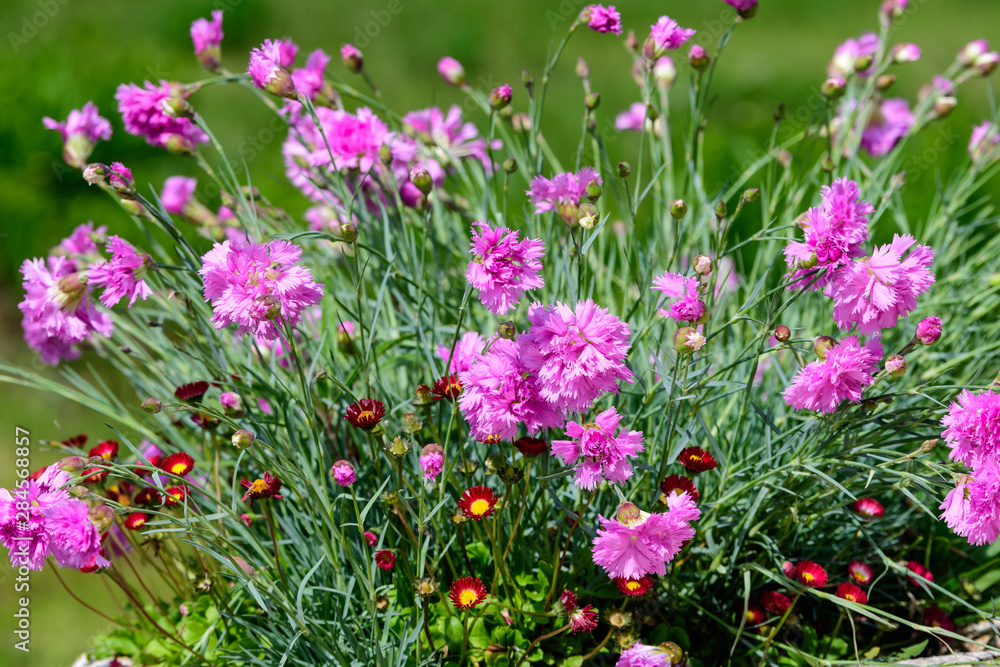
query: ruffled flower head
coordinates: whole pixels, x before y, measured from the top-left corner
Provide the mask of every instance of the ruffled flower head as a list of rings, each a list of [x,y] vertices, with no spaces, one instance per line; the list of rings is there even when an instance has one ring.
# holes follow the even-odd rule
[[[610,577],[639,578],[648,574],[665,575],[667,563],[679,552],[685,541],[692,539],[696,531],[688,523],[700,518],[700,512],[691,498],[686,494],[667,497],[668,512],[648,514],[629,502],[620,505],[615,519],[599,518],[601,525],[593,542],[592,556],[594,563],[602,567]]]
[[[693,29],[681,28],[676,21],[667,16],[661,16],[656,23],[651,26],[650,34],[644,47],[644,55],[651,60],[662,56],[666,51],[675,50],[684,44],[697,32]]]
[[[834,308],[833,316],[839,327],[845,330],[855,325],[860,334],[877,334],[880,330],[894,327],[900,318],[915,310],[917,296],[926,292],[935,281],[935,276],[928,268],[933,261],[934,251],[928,246],[916,245],[913,236],[896,234],[891,244],[876,247],[870,258],[854,262],[843,269],[833,287]],[[903,256],[912,248],[907,257]]]
[[[422,448],[419,462],[423,475],[426,480],[432,481],[442,472],[444,464],[444,452],[443,448],[436,444],[431,443]]]
[[[698,283],[697,278],[693,277],[688,278],[676,273],[665,272],[663,275],[654,279],[652,289],[657,290],[669,297],[676,300],[671,305],[669,310],[661,308],[659,312],[661,316],[671,318],[678,322],[694,322],[701,318],[706,311],[706,306],[698,296]]]
[[[446,345],[439,345],[436,350],[439,357],[446,362],[451,358],[448,370],[449,373],[459,373],[469,370],[474,363],[478,361],[486,344],[485,339],[477,332],[470,331],[463,334],[455,345],[453,353],[451,347]]]
[[[860,58],[868,56],[874,56],[878,48],[879,37],[874,33],[865,33],[857,39],[849,39],[837,48],[827,70],[828,76],[845,78],[855,71],[855,62]],[[866,77],[873,69],[873,65],[858,73],[862,77]]]
[[[70,498],[67,492],[60,489],[61,484],[49,484],[41,480],[27,480],[12,492],[0,487],[0,541],[8,550],[11,563],[13,567],[23,566],[35,571],[41,570],[49,553],[49,535],[46,529],[45,513],[50,507]],[[28,510],[22,509],[26,501]],[[67,482],[70,475],[64,473]],[[21,510],[17,507],[22,504]]]
[[[891,151],[896,145],[909,131],[915,122],[915,117],[911,111],[907,102],[902,99],[894,98],[884,100],[871,118],[861,137],[861,146],[871,155],[875,157],[884,155]]]
[[[319,48],[308,56],[305,68],[298,68],[292,71],[292,79],[295,89],[301,94],[310,99],[315,99],[323,88],[325,69],[330,60],[329,56]]]
[[[973,128],[968,147],[968,151],[971,158],[976,162],[980,162],[990,156],[995,156],[996,148],[1000,142],[1000,128],[993,122],[987,121]]]
[[[643,434],[638,431],[620,430],[615,434],[621,418],[612,406],[598,415],[593,422],[584,424],[571,421],[566,425],[566,434],[574,440],[553,440],[551,452],[569,466],[575,464],[575,482],[580,488],[592,490],[604,479],[618,484],[626,481],[632,474],[632,468],[628,461],[642,451]]]
[[[829,414],[834,412],[842,401],[860,402],[863,388],[873,383],[873,375],[882,356],[881,346],[877,340],[869,341],[863,347],[853,335],[845,338],[828,350],[826,360],[812,362],[801,369],[783,395],[787,404],[797,410],[805,409]]]
[[[449,162],[456,162],[469,158],[476,159],[490,172],[493,167],[488,153],[487,141],[479,135],[479,131],[474,123],[464,121],[461,107],[453,104],[446,114],[438,107],[430,107],[425,109],[412,111],[404,115],[401,121],[406,134],[417,139],[427,147],[444,154]],[[501,150],[503,143],[499,140],[494,140],[489,147],[493,150]]]
[[[115,97],[127,132],[145,138],[148,143],[155,146],[182,144],[193,150],[194,145],[208,142],[208,136],[189,118],[169,115],[162,109],[173,99],[187,97],[179,85],[162,80],[158,86],[146,81],[142,89],[134,84],[121,84],[117,90]]]
[[[591,5],[584,8],[580,15],[580,20],[588,25],[589,28],[599,33],[606,33],[610,32],[617,35],[622,35],[621,16],[614,6],[605,7],[601,5]]]
[[[675,664],[672,659],[674,652],[666,647],[646,645],[637,641],[632,647],[621,653],[614,667],[670,667]]]
[[[1000,394],[990,391],[977,394],[964,389],[956,401],[950,404],[948,413],[942,418],[942,425],[946,428],[941,435],[951,450],[950,458],[971,467],[979,468],[983,463],[1000,458]]]
[[[592,167],[585,167],[577,173],[560,173],[548,179],[539,175],[532,180],[530,189],[526,192],[535,206],[535,213],[540,214],[550,210],[557,210],[564,218],[576,221],[577,209],[581,201],[586,195],[587,185],[592,181],[602,185],[602,179]]]
[[[995,543],[1000,535],[1000,464],[994,459],[988,459],[978,465],[972,476],[966,475],[961,476],[957,485],[946,497],[940,507],[943,511],[941,517],[955,533],[968,539],[970,544],[976,546]]]
[[[575,309],[561,303],[550,306],[533,303],[528,310],[528,318],[532,326],[519,338],[524,368],[535,376],[535,384],[541,397],[563,411],[584,411],[605,392],[618,393],[618,381],[634,382],[634,376],[625,364],[630,345],[630,329],[628,325],[589,299],[578,303]]]
[[[295,85],[287,68],[291,66],[294,61],[298,48],[291,42],[279,40],[275,41],[267,39],[260,46],[253,49],[250,55],[247,72],[257,87],[278,96],[289,96],[295,94]]]
[[[43,124],[47,129],[59,131],[62,136],[64,147],[64,158],[67,164],[76,168],[83,169],[97,142],[101,140],[110,140],[112,133],[112,128],[108,120],[100,116],[98,109],[92,102],[88,102],[79,110],[72,110],[65,123],[61,123],[49,117],[43,118]]]
[[[211,12],[212,19],[199,18],[192,22],[190,29],[190,34],[194,47],[195,53],[202,66],[210,71],[217,71],[221,65],[221,43],[224,36],[222,26],[223,10],[215,10]]]
[[[214,310],[212,321],[216,328],[220,329],[234,323],[238,325],[237,334],[253,333],[262,338],[274,341],[280,334],[279,324],[284,323],[294,326],[300,319],[302,311],[318,303],[323,295],[323,286],[313,281],[310,270],[296,264],[301,256],[301,249],[287,241],[279,239],[262,244],[243,241],[229,241],[219,244],[203,256],[203,266],[199,272],[203,278],[205,300],[211,302]]]
[[[518,239],[518,232],[502,226],[493,228],[486,222],[474,222],[470,252],[473,256],[466,272],[466,279],[472,287],[478,289],[481,303],[495,315],[504,315],[518,304],[521,295],[527,290],[540,288],[545,284],[539,273],[543,267],[540,260],[544,253],[544,243],[538,239]]]
[[[88,284],[97,287],[103,287],[104,290],[99,300],[109,309],[125,297],[129,299],[128,308],[132,307],[137,299],[145,299],[153,293],[144,280],[145,273],[155,264],[148,255],[137,252],[133,246],[117,236],[111,236],[106,251],[112,255],[111,260],[98,264],[91,265],[88,275]]]
[[[100,567],[105,567],[111,563],[101,556],[101,536],[96,525],[91,519],[91,510],[85,502],[74,498],[69,498],[49,506],[45,511],[45,529],[49,536],[48,547],[57,564],[63,567],[81,568],[89,564],[93,558]]]
[[[343,460],[338,460],[332,466],[330,472],[331,476],[338,485],[342,487],[347,487],[353,484],[356,480],[356,472],[354,466],[349,461]]]

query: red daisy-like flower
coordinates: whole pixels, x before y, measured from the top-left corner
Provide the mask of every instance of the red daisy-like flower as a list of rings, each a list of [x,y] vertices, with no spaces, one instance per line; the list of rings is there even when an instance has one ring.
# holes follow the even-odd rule
[[[208,381],[197,381],[178,386],[174,393],[175,397],[182,401],[193,403],[200,402],[209,387]]]
[[[685,468],[695,473],[699,473],[707,471],[717,467],[718,463],[713,456],[703,449],[698,447],[688,447],[681,451],[678,460]]]
[[[567,588],[560,595],[559,600],[567,613],[571,612],[578,607],[578,602],[576,594]]]
[[[812,561],[802,561],[796,566],[795,573],[795,577],[800,583],[813,588],[821,588],[827,584],[828,580],[828,576],[824,568]]]
[[[78,435],[68,438],[60,443],[68,447],[82,450],[88,439],[87,434],[78,434]]]
[[[142,467],[138,467],[135,471],[138,475],[143,477],[151,475],[154,471],[160,467],[164,457],[161,455],[154,455],[147,457],[145,461],[140,461]]]
[[[482,485],[478,485],[467,490],[463,493],[458,502],[458,506],[466,517],[475,520],[480,520],[490,515],[499,499],[491,489]]]
[[[107,440],[101,442],[90,449],[88,453],[90,457],[101,457],[108,461],[111,461],[117,457],[119,445],[116,441],[111,440]]]
[[[385,417],[385,407],[382,402],[374,399],[365,398],[349,405],[343,418],[347,420],[354,426],[363,430],[368,431],[374,428]]]
[[[689,477],[678,475],[671,475],[663,480],[660,485],[661,492],[666,495],[674,494],[679,495],[684,492],[687,492],[693,501],[697,503],[700,499],[700,495],[694,482]]]
[[[175,452],[164,459],[159,467],[163,470],[177,476],[183,477],[193,470],[194,464],[194,459],[189,455],[183,452]]]
[[[518,439],[513,443],[515,447],[523,456],[530,457],[538,456],[549,451],[549,445],[545,440],[528,436],[525,436]]]
[[[746,615],[746,625],[751,626],[759,625],[767,619],[763,609],[755,602],[751,601],[748,605],[745,613]],[[738,608],[740,613],[743,613],[742,603]]]
[[[653,580],[649,575],[645,575],[637,579],[621,577],[616,577],[615,582],[620,592],[630,597],[635,597],[643,595],[651,589],[653,584]]]
[[[852,506],[855,512],[869,519],[880,518],[884,517],[885,511],[880,502],[873,498],[862,498],[855,501]]]
[[[492,434],[482,438],[477,438],[477,441],[486,444],[495,444],[500,443],[503,439],[501,435],[497,434]]]
[[[384,549],[376,552],[375,555],[375,561],[377,566],[382,569],[388,571],[393,569],[395,565],[396,559],[395,554],[390,550]]]
[[[146,487],[139,491],[135,496],[133,500],[135,505],[142,506],[156,505],[161,503],[161,499],[159,491],[155,488],[151,487]]]
[[[836,590],[836,596],[849,601],[864,605],[868,604],[868,596],[861,588],[851,583],[840,583]]]
[[[259,478],[252,482],[247,479],[241,479],[241,486],[247,489],[241,501],[248,501],[251,506],[255,500],[269,498],[284,499],[280,492],[282,485],[281,480],[269,472],[265,472],[263,478]]]
[[[761,597],[761,602],[767,611],[775,615],[782,616],[791,606],[791,601],[789,597],[778,591],[765,591]]]
[[[931,572],[921,564],[915,561],[908,561],[905,565],[906,568],[915,574],[925,579],[929,582],[934,582],[934,578]],[[927,585],[926,583],[917,579],[912,576],[908,576],[908,580],[915,586],[919,587]]]
[[[148,520],[148,515],[142,512],[136,512],[129,515],[123,522],[124,527],[129,530],[139,530]]]
[[[96,484],[105,480],[109,476],[109,471],[95,467],[84,470],[82,474],[82,482],[85,484]]]
[[[597,626],[598,613],[594,610],[592,604],[576,609],[569,614],[569,621],[572,633],[587,632],[592,632]]]
[[[955,626],[950,617],[946,615],[944,611],[937,607],[927,607],[924,612],[923,622],[924,626],[940,628],[947,631],[955,631]]]
[[[874,573],[872,568],[868,565],[862,562],[857,561],[853,561],[849,564],[848,571],[850,579],[857,585],[867,585],[872,581]]]
[[[456,580],[450,587],[448,597],[456,608],[461,609],[469,609],[485,601],[487,594],[487,589],[479,579],[474,577],[468,576]]]
[[[462,384],[459,380],[457,374],[450,374],[436,380],[431,390],[435,400],[446,398],[453,401],[456,400],[462,391]]]
[[[131,504],[131,495],[134,488],[132,484],[124,480],[120,480],[114,485],[109,487],[106,491],[105,496],[109,499],[114,501],[122,505],[127,506]]]
[[[175,506],[182,505],[185,501],[188,494],[188,490],[186,486],[172,486],[164,490],[163,503],[166,506]]]

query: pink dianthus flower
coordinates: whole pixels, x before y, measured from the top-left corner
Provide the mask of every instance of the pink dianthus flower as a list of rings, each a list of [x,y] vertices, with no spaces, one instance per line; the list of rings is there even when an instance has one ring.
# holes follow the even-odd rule
[[[640,642],[636,642],[631,648],[623,651],[614,667],[670,667],[674,664],[671,658],[671,653],[658,646],[646,645]]]
[[[97,264],[92,264],[88,272],[88,285],[105,288],[99,300],[109,309],[123,298],[129,298],[128,308],[132,307],[137,299],[146,299],[152,292],[144,280],[144,276],[149,268],[155,265],[149,255],[138,253],[132,245],[117,236],[111,236],[106,251],[112,254],[111,260]]]
[[[422,447],[419,463],[425,479],[432,481],[442,472],[444,464],[443,448],[436,444],[430,444]]]
[[[580,18],[593,30],[599,33],[605,33],[610,32],[617,35],[622,35],[621,16],[614,6],[605,7],[601,5],[590,5],[581,12]]]
[[[621,113],[615,118],[615,129],[622,131],[633,131],[640,132],[644,131],[646,122],[646,105],[641,102],[636,102],[631,104],[628,110]]]
[[[661,308],[659,312],[661,316],[671,318],[678,322],[686,321],[693,322],[701,318],[707,309],[698,296],[698,280],[694,277],[689,278],[675,273],[665,272],[663,275],[654,279],[652,289],[658,290],[670,298],[677,299],[668,310]]]
[[[871,155],[876,157],[884,155],[891,151],[896,145],[909,131],[915,122],[915,118],[906,101],[898,98],[884,100],[871,118],[861,137],[861,146]]]
[[[575,309],[561,303],[550,306],[534,303],[529,307],[528,318],[532,326],[519,338],[524,368],[534,376],[534,383],[541,397],[562,411],[585,411],[604,392],[618,393],[618,380],[633,382],[633,374],[625,364],[630,345],[630,327],[625,323],[589,299],[577,304]]]
[[[292,42],[280,40],[274,41],[266,39],[262,44],[251,51],[247,71],[256,86],[273,94],[283,96],[294,94],[295,88],[291,75],[287,68],[293,64],[298,49]]]
[[[218,49],[224,36],[222,26],[223,10],[213,10],[211,13],[212,19],[199,18],[192,22],[190,29],[190,35],[192,39],[196,55],[200,56],[206,51]]]
[[[828,76],[833,77],[846,77],[855,72],[855,61],[866,56],[874,56],[878,48],[878,36],[874,33],[865,33],[857,39],[849,39],[837,48],[827,70]],[[857,74],[862,77],[866,77],[872,72],[874,64]]]
[[[656,23],[651,26],[650,38],[655,45],[656,58],[660,56],[666,51],[677,49],[690,39],[697,32],[693,29],[681,28],[676,21],[666,16],[661,16]]]
[[[968,151],[972,159],[977,162],[983,159],[993,153],[1000,142],[1000,129],[994,122],[986,121],[973,129],[968,147]]]
[[[324,75],[325,69],[330,60],[329,56],[319,48],[308,56],[305,68],[298,68],[292,71],[292,79],[296,90],[301,94],[310,99],[314,99],[324,86]]]
[[[684,542],[694,537],[695,531],[688,523],[699,518],[700,511],[689,495],[684,493],[667,495],[668,512],[647,514],[631,503],[621,503],[615,519],[609,519],[599,516],[601,525],[593,542],[593,562],[603,568],[610,578],[621,577],[635,579],[653,573],[663,576],[666,572],[666,565],[680,550]]]
[[[94,559],[99,567],[105,567],[111,563],[100,555],[101,547],[101,536],[96,525],[90,520],[90,509],[84,501],[73,498],[68,498],[51,505],[44,510],[46,531],[49,537],[48,543],[49,549],[57,564],[61,566],[78,568],[86,566]]]
[[[569,466],[575,464],[575,481],[578,487],[588,490],[594,489],[603,479],[616,483],[625,482],[632,474],[632,468],[628,460],[643,450],[643,436],[642,432],[620,430],[615,434],[621,419],[615,408],[611,407],[597,415],[593,422],[581,424],[571,420],[565,427],[566,435],[574,440],[553,440],[551,452]]]
[[[439,345],[436,350],[439,357],[446,362],[451,355],[451,361],[447,373],[459,373],[469,370],[474,363],[480,359],[482,351],[486,343],[485,339],[477,332],[470,331],[463,334],[455,345],[453,354],[450,346]]]
[[[43,117],[43,124],[47,129],[59,131],[62,136],[64,147],[64,158],[67,164],[76,168],[84,168],[98,140],[110,140],[112,133],[112,128],[108,120],[100,116],[98,109],[92,102],[88,102],[79,110],[71,110],[65,123],[61,123],[49,117]]]
[[[558,210],[562,215],[564,207],[570,207],[575,217],[576,209],[586,194],[586,188],[589,182],[593,180],[599,184],[603,183],[602,179],[592,167],[585,167],[577,173],[560,173],[549,179],[537,175],[531,182],[531,187],[526,193],[531,199],[535,206],[535,213],[540,214],[550,210]]]
[[[996,542],[1000,533],[1000,464],[994,459],[984,459],[971,476],[963,476],[957,485],[946,497],[940,508],[945,511],[940,516],[955,533],[968,539],[970,545],[979,546]]]
[[[182,85],[163,81],[157,86],[147,81],[142,89],[134,84],[123,84],[118,87],[115,97],[127,132],[145,138],[148,143],[155,146],[163,146],[175,139],[191,145],[208,142],[208,137],[190,118],[167,115],[163,110],[163,104],[173,97],[186,98]]]
[[[945,428],[942,437],[951,449],[950,458],[971,467],[978,467],[987,461],[1000,459],[1000,394],[989,391],[977,394],[964,389],[956,401],[949,406],[948,414],[943,417],[942,424]]]
[[[812,362],[801,369],[783,395],[787,404],[797,410],[804,409],[831,414],[844,399],[859,403],[863,388],[874,382],[872,376],[882,355],[881,346],[877,339],[868,342],[862,347],[855,336],[848,336],[828,350],[825,360]]]
[[[71,255],[90,255],[99,253],[98,243],[105,243],[107,227],[103,225],[95,229],[92,221],[77,226],[70,235],[61,241],[58,247],[61,251]]]
[[[437,147],[453,161],[469,158],[477,159],[490,171],[492,167],[487,151],[487,141],[479,136],[479,132],[474,123],[463,122],[462,109],[457,105],[452,105],[446,115],[437,107],[432,107],[407,113],[402,119],[402,125],[407,134],[418,139],[429,147]],[[495,139],[490,147],[494,150],[502,149],[502,142]]]
[[[49,553],[49,536],[45,526],[45,513],[52,505],[69,499],[68,493],[60,489],[61,484],[48,485],[41,481],[25,480],[12,491],[0,488],[0,543],[7,547],[13,568],[23,566],[35,571],[41,570]],[[68,480],[69,475],[63,473]]]
[[[478,290],[481,303],[495,315],[504,315],[518,304],[520,296],[527,290],[540,288],[545,284],[539,273],[543,267],[540,260],[544,253],[544,243],[538,239],[528,239],[518,240],[518,232],[502,226],[494,228],[484,221],[473,223],[472,239],[470,245],[470,253],[474,255],[468,266],[465,279]]]

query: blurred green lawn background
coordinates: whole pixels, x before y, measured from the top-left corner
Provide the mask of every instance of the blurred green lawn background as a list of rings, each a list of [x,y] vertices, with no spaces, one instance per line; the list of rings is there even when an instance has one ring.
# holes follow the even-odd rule
[[[352,41],[364,50],[365,66],[382,89],[386,103],[397,111],[463,102],[461,94],[441,83],[434,66],[443,54],[460,59],[473,86],[486,90],[506,81],[513,86],[516,111],[526,108],[521,69],[539,74],[548,49],[561,38],[585,1],[377,0],[373,2],[242,0],[148,2],[60,0],[7,0],[0,4],[0,88],[4,102],[0,127],[0,356],[36,369],[42,366],[22,342],[16,305],[22,296],[17,268],[25,258],[42,255],[79,223],[92,220],[127,238],[135,237],[133,226],[116,205],[62,166],[59,136],[42,128],[42,115],[64,120],[69,111],[92,99],[114,126],[113,141],[99,145],[91,160],[109,163],[119,159],[132,169],[138,189],[147,193],[173,174],[197,175],[192,162],[160,152],[124,132],[112,98],[118,83],[165,79],[188,82],[206,78],[193,56],[187,29],[192,20],[224,7],[223,61],[230,70],[244,71],[248,51],[265,38],[292,37],[301,47],[300,57],[319,47],[335,57],[327,71],[362,88],[339,64],[339,45]],[[763,0],[758,17],[739,27],[717,72],[706,159],[712,183],[725,184],[764,144],[777,103],[785,103],[790,125],[800,127],[818,106],[818,88],[833,50],[844,39],[877,29],[878,0]],[[573,71],[576,57],[582,54],[590,64],[594,89],[602,94],[598,128],[613,128],[614,116],[640,98],[621,39],[584,30],[573,38],[554,75],[543,125],[557,155],[569,155],[579,138],[582,91]],[[963,44],[977,37],[1000,42],[1000,4],[994,0],[909,0],[912,8],[896,34],[896,41],[914,41],[924,50],[921,62],[896,68],[899,79],[892,94],[914,101],[918,88],[947,67]],[[275,135],[269,112],[244,89],[211,87],[192,99],[231,155],[246,158],[256,186],[275,203],[297,216],[307,205],[286,181],[280,157],[281,134]],[[65,666],[86,647],[86,638],[107,623],[74,603],[48,571],[31,577],[32,651],[29,657],[12,649],[13,579],[0,580],[0,665]],[[88,432],[93,443],[112,435],[97,418],[82,408],[5,385],[0,406],[0,487],[12,485],[14,425],[29,428],[36,447],[32,463],[36,468],[56,458],[38,448],[38,441]],[[914,222],[934,191],[937,176],[962,159],[971,127],[991,114],[989,84],[978,80],[963,88],[954,114],[913,145],[905,192],[908,213]],[[664,13],[699,31],[696,41],[713,45],[730,10],[721,0],[645,0],[618,4],[625,26],[644,38],[651,22]],[[115,612],[101,577],[67,574],[67,582],[102,611]],[[634,158],[638,137],[625,133],[608,142],[612,161]],[[673,99],[684,104],[688,69],[682,64]],[[139,402],[123,388],[126,402]]]

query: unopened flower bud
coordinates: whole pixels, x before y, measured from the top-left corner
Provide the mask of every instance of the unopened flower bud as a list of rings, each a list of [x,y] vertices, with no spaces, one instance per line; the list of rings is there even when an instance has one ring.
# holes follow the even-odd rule
[[[672,59],[668,56],[664,56],[656,60],[653,69],[653,75],[656,85],[662,88],[666,89],[673,85],[677,77],[677,70]]]
[[[434,594],[438,589],[438,584],[433,578],[429,577],[413,580],[413,590],[419,595],[424,598],[428,598]]]
[[[253,433],[244,429],[240,429],[235,432],[232,437],[232,443],[235,448],[241,450],[248,449],[255,441],[255,437]]]
[[[679,353],[690,354],[699,350],[706,344],[706,338],[695,327],[680,327],[674,336],[674,347]]]
[[[524,477],[524,473],[521,469],[509,464],[505,464],[497,469],[497,475],[506,485],[512,485],[521,481]]]
[[[381,612],[386,610],[388,608],[389,600],[387,596],[381,594],[377,594],[374,601],[377,611]]]
[[[671,203],[669,210],[672,217],[676,220],[682,219],[686,214],[688,209],[686,203],[683,199],[677,199]]]
[[[895,74],[885,74],[878,77],[876,81],[876,88],[880,91],[886,91],[895,83],[897,78]]]
[[[946,95],[942,95],[935,100],[933,107],[935,115],[940,118],[947,117],[957,105],[957,100],[954,96]]]
[[[755,202],[759,197],[759,188],[751,188],[746,190],[743,194],[743,201],[750,203]]]
[[[109,507],[105,505],[100,505],[89,510],[88,515],[89,520],[93,523],[99,533],[107,531],[112,525],[114,518],[114,511]]]
[[[591,202],[595,202],[602,196],[602,188],[600,183],[596,179],[592,179],[587,184],[585,191],[587,197]]]
[[[444,57],[438,63],[437,68],[439,73],[447,84],[454,86],[461,86],[466,83],[464,67],[458,61],[450,57]]]
[[[521,79],[523,84],[527,90],[530,96],[532,94],[534,81],[533,77],[526,69],[522,71]]]
[[[352,223],[343,223],[340,228],[341,236],[344,241],[348,243],[354,243],[358,236],[357,226]]]
[[[62,459],[55,464],[58,469],[76,475],[83,471],[86,465],[86,461],[84,458],[77,456],[70,456]]]
[[[836,167],[836,165],[830,155],[827,155],[823,161],[821,165],[822,170],[827,173],[831,173]]]
[[[710,65],[710,58],[703,47],[697,44],[693,44],[689,52],[689,62],[692,68],[698,71],[704,71]]]
[[[916,44],[910,43],[896,45],[891,51],[893,63],[910,63],[915,62],[921,58],[921,50]]]
[[[872,65],[873,61],[873,57],[870,55],[864,55],[866,56],[861,56],[856,59],[853,66],[856,72],[863,72],[869,69]]]
[[[693,262],[693,266],[696,273],[705,276],[709,275],[713,270],[714,266],[711,257],[704,255],[697,255]]]
[[[502,166],[504,170],[508,174],[512,174],[518,171],[518,163],[514,157],[510,157],[503,161]]]
[[[261,295],[255,297],[250,308],[250,316],[254,319],[260,321],[271,321],[277,319],[281,313],[281,303],[277,298],[271,295]]]
[[[828,351],[836,345],[836,340],[829,336],[820,336],[815,339],[814,344],[814,350],[818,358],[825,361]]]
[[[572,201],[568,200],[564,200],[557,203],[556,209],[560,216],[570,228],[576,228],[578,225],[578,206]]]
[[[980,76],[986,77],[994,71],[1000,63],[1000,54],[994,51],[991,51],[976,58],[973,67]]]
[[[630,526],[641,520],[641,510],[635,505],[628,502],[624,502],[619,505],[616,516],[618,522],[626,526]]]
[[[821,86],[821,90],[824,96],[830,100],[836,100],[842,97],[846,88],[846,81],[841,77],[830,77]]]
[[[638,49],[639,43],[634,31],[635,30],[630,30],[627,35],[625,41],[625,45],[628,50],[634,52]]]
[[[592,111],[598,108],[600,103],[600,93],[595,92],[589,94],[585,96],[585,106],[588,110]]]
[[[166,134],[162,145],[172,154],[188,157],[193,157],[196,153],[196,149],[194,144],[191,140],[184,136],[179,134]]]
[[[923,453],[933,450],[937,446],[939,442],[939,438],[935,438],[924,441],[921,445],[919,449],[920,452]]]
[[[908,365],[906,360],[901,355],[895,354],[888,357],[885,362],[885,370],[893,377],[899,377],[903,375],[907,369]]]
[[[434,402],[435,398],[430,386],[426,384],[419,384],[415,390],[415,404],[418,406],[425,406],[430,405]]]
[[[328,371],[325,369],[321,368],[314,371],[313,376],[314,381],[318,383],[326,382],[329,378]]]
[[[421,193],[426,194],[430,193],[433,187],[433,180],[428,170],[423,165],[416,165],[409,171],[409,179],[417,188]]]
[[[155,398],[149,397],[141,403],[141,408],[145,411],[151,414],[157,414],[162,410],[163,406],[162,402]]]
[[[667,657],[669,665],[679,665],[683,662],[684,654],[683,649],[677,644],[673,642],[664,642],[659,644],[659,648]]]
[[[789,341],[791,336],[791,332],[790,328],[784,325],[780,325],[775,328],[774,332],[774,336],[776,340],[782,343],[785,343]]]
[[[880,18],[887,22],[900,18],[903,15],[909,0],[885,0],[880,7]]]
[[[492,90],[489,96],[489,103],[492,110],[497,111],[510,105],[512,97],[512,88],[507,84],[503,84]]]
[[[941,321],[940,317],[935,316],[926,318],[920,322],[917,326],[915,338],[918,343],[922,345],[928,346],[932,345],[938,341],[942,332]]]
[[[515,323],[512,321],[506,321],[499,324],[497,332],[500,337],[507,340],[515,340],[517,332]]]
[[[186,99],[181,94],[174,94],[161,100],[159,105],[162,112],[167,116],[181,118],[192,118],[194,115],[194,109]]]
[[[969,43],[959,52],[958,59],[961,64],[970,67],[975,63],[976,59],[985,54],[989,51],[989,46],[987,40],[981,39]]]
[[[578,57],[575,70],[577,76],[582,79],[587,79],[590,75],[590,70],[588,65],[583,57]]]
[[[87,165],[83,172],[83,178],[88,184],[93,185],[102,182],[109,172],[109,168],[105,165],[100,163],[94,163]]]
[[[343,66],[349,71],[356,74],[360,74],[363,70],[363,57],[361,51],[351,44],[345,44],[340,50]]]
[[[715,214],[717,219],[721,220],[727,216],[728,212],[725,202],[720,200],[720,201],[715,208]]]
[[[627,179],[630,174],[631,170],[630,164],[626,161],[618,162],[617,169],[617,173],[619,177],[623,179]]]
[[[787,169],[791,164],[792,160],[792,156],[791,152],[786,149],[780,149],[777,154],[776,161],[777,159],[778,164]]]
[[[595,205],[588,203],[583,203],[578,210],[578,222],[581,227],[588,230],[593,229],[600,217],[600,211]]]

